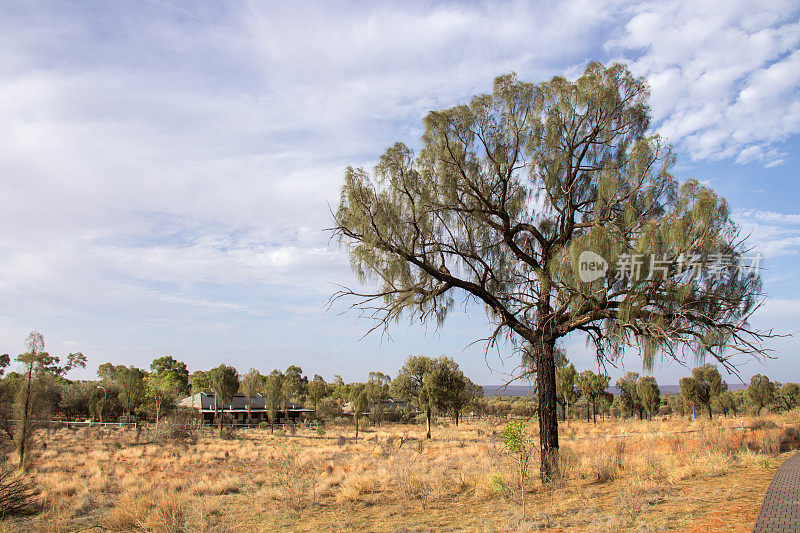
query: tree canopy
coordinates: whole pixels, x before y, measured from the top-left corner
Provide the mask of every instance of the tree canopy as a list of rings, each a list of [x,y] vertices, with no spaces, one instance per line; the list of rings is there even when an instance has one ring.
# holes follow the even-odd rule
[[[680,182],[670,173],[676,159],[667,141],[650,132],[649,90],[645,79],[634,77],[624,65],[591,63],[575,82],[559,77],[537,84],[522,82],[514,74],[497,77],[492,93],[477,95],[467,104],[429,113],[418,153],[398,141],[381,156],[373,172],[351,167],[346,170],[333,230],[348,251],[358,279],[377,287],[366,291],[343,289],[332,298],[356,297],[353,307],[375,321],[372,329],[384,329],[403,316],[442,323],[460,299],[481,303],[494,325],[487,347],[502,337],[530,345],[536,358],[535,370],[540,401],[541,477],[548,481],[556,465],[558,445],[553,347],[558,339],[576,330],[589,336],[601,359],[619,359],[627,346],[637,347],[646,369],[653,366],[657,353],[683,361],[689,356],[710,357],[730,368],[733,354],[763,354],[760,340],[771,333],[751,329],[747,320],[760,302],[760,280],[738,264],[746,250],[724,199],[695,180]],[[581,256],[588,251],[610,265],[605,275],[585,281],[580,275]],[[687,268],[699,261],[715,268]]]

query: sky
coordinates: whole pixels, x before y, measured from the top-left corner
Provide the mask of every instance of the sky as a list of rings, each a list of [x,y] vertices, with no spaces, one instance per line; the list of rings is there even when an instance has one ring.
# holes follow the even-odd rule
[[[486,385],[505,382],[519,361],[508,345],[487,353],[475,340],[487,336],[488,323],[481,309],[470,308],[451,314],[444,326],[398,323],[385,335],[366,336],[367,322],[325,303],[339,284],[358,286],[345,253],[327,234],[347,164],[371,168],[385,149],[397,140],[418,147],[424,115],[490,90],[494,77],[511,71],[534,83],[560,74],[575,79],[590,61],[623,62],[651,83],[652,128],[675,145],[677,178],[695,177],[727,198],[748,242],[761,252],[766,300],[753,325],[786,334],[800,332],[800,159],[800,4],[792,1],[752,2],[657,1],[634,4],[602,0],[557,2],[90,2],[0,2],[0,353],[21,354],[29,331],[42,331],[50,354],[85,353],[89,365],[69,377],[91,378],[101,362],[148,367],[154,357],[170,354],[187,363],[191,371],[228,363],[244,372],[252,366],[266,372],[298,363],[306,373],[362,381],[372,369],[394,374],[409,354],[453,356],[473,381]],[[779,381],[800,381],[800,334],[768,341],[774,360],[740,360],[740,376],[725,376],[732,383],[762,372]],[[571,337],[564,342],[569,357],[581,369],[597,367],[583,338]],[[662,384],[675,384],[688,368],[660,360],[652,372]],[[628,354],[611,375],[643,370],[636,354]]]

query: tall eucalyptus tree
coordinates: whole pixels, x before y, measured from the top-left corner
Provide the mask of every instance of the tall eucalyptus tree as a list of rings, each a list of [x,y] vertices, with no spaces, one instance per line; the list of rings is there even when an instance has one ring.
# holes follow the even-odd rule
[[[557,340],[575,331],[584,332],[593,342],[599,359],[620,359],[626,346],[637,347],[646,368],[652,366],[657,355],[683,360],[688,356],[710,357],[729,367],[732,353],[763,354],[761,340],[772,333],[752,329],[746,321],[759,303],[760,287],[758,277],[736,269],[736,262],[745,251],[724,199],[694,179],[681,183],[669,172],[676,159],[667,141],[648,131],[650,120],[646,80],[633,76],[625,66],[591,63],[575,82],[559,77],[537,84],[521,82],[514,74],[497,77],[492,94],[477,95],[467,104],[429,113],[418,154],[399,142],[381,156],[373,174],[361,168],[347,168],[333,230],[347,250],[359,279],[375,288],[339,291],[332,297],[355,296],[352,306],[376,321],[372,329],[382,329],[403,316],[442,323],[461,297],[481,303],[493,324],[487,347],[503,338],[532,346],[540,408],[541,476],[545,482],[556,474],[558,446],[554,349]],[[699,257],[734,258],[730,263],[717,260],[715,269],[686,269],[687,260]]]

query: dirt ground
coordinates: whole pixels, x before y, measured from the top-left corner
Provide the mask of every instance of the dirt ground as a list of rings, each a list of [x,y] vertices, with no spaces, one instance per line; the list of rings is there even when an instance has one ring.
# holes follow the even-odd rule
[[[41,512],[28,518],[7,518],[0,523],[2,531],[379,531],[673,531],[698,532],[751,530],[767,487],[777,467],[794,452],[786,450],[787,437],[800,421],[797,412],[763,419],[685,420],[574,422],[561,427],[561,479],[544,487],[537,479],[538,459],[534,453],[525,489],[525,518],[522,514],[519,468],[508,454],[499,435],[505,422],[469,422],[457,427],[444,423],[434,428],[432,440],[425,440],[423,427],[398,425],[367,428],[355,441],[351,427],[328,427],[326,431],[298,430],[294,435],[258,430],[238,431],[225,440],[210,432],[189,439],[144,432],[137,443],[134,432],[60,429],[41,435],[39,450],[32,463],[31,474],[40,488]],[[537,426],[531,422],[528,433],[535,448]]]

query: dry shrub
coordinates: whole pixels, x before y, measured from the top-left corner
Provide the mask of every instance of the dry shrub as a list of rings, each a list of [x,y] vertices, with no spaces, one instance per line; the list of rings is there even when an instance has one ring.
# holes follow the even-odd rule
[[[380,488],[380,480],[374,474],[364,473],[359,473],[350,476],[343,481],[337,494],[336,499],[338,503],[358,501],[362,495],[378,492]]]
[[[7,465],[4,465],[0,467],[0,517],[19,515],[28,515],[37,512],[40,508],[38,497],[39,492],[34,482],[30,479],[21,474],[12,467]]]
[[[760,438],[759,447],[761,452],[771,456],[777,456],[780,452],[782,440],[783,432],[781,429],[774,427],[767,429],[766,428]]]
[[[595,450],[593,454],[584,457],[584,461],[580,473],[581,477],[592,479],[598,483],[604,483],[618,479],[622,473],[624,465],[625,453],[625,442],[619,441],[614,444],[613,448],[607,448],[600,450]]]
[[[154,492],[135,491],[127,493],[120,498],[115,505],[102,521],[103,527],[111,531],[140,531],[156,533],[172,533],[191,532],[204,530],[206,525],[205,514],[192,507],[188,499],[182,494],[161,489]]]
[[[203,480],[192,485],[191,489],[191,493],[199,496],[210,495],[217,495],[234,494],[239,493],[240,490],[238,482],[233,478],[229,477],[222,477],[211,480],[207,479]]]
[[[392,487],[402,496],[411,500],[422,501],[424,506],[428,499],[431,493],[431,477],[418,463],[420,456],[411,452],[406,452],[395,457],[395,460],[390,474],[393,480]]]
[[[777,456],[781,450],[784,431],[774,426],[762,430],[750,433],[742,440],[742,446],[751,452],[755,452],[771,456]]]
[[[149,494],[135,493],[127,493],[120,498],[111,510],[105,517],[102,523],[105,528],[111,531],[126,531],[140,529],[152,505],[152,501]]]
[[[771,420],[758,418],[749,427],[750,430],[755,431],[765,429],[773,429],[777,427],[776,423]]]
[[[316,503],[316,496],[315,487],[316,483],[314,466],[301,458],[301,448],[294,443],[281,443],[276,446],[274,455],[269,463],[270,469],[274,475],[272,497],[289,505],[293,509],[298,510],[308,507]]]
[[[631,523],[642,513],[651,506],[660,502],[664,499],[662,490],[652,483],[634,482],[624,486],[619,493],[616,507],[618,512]]]
[[[723,453],[712,451],[708,451],[704,453],[688,453],[676,456],[677,462],[668,472],[668,476],[672,481],[689,479],[694,477],[705,478],[711,478],[720,476],[728,473],[733,465],[733,461],[731,457]]]
[[[785,427],[782,432],[779,450],[781,453],[800,449],[800,428],[795,426]]]

